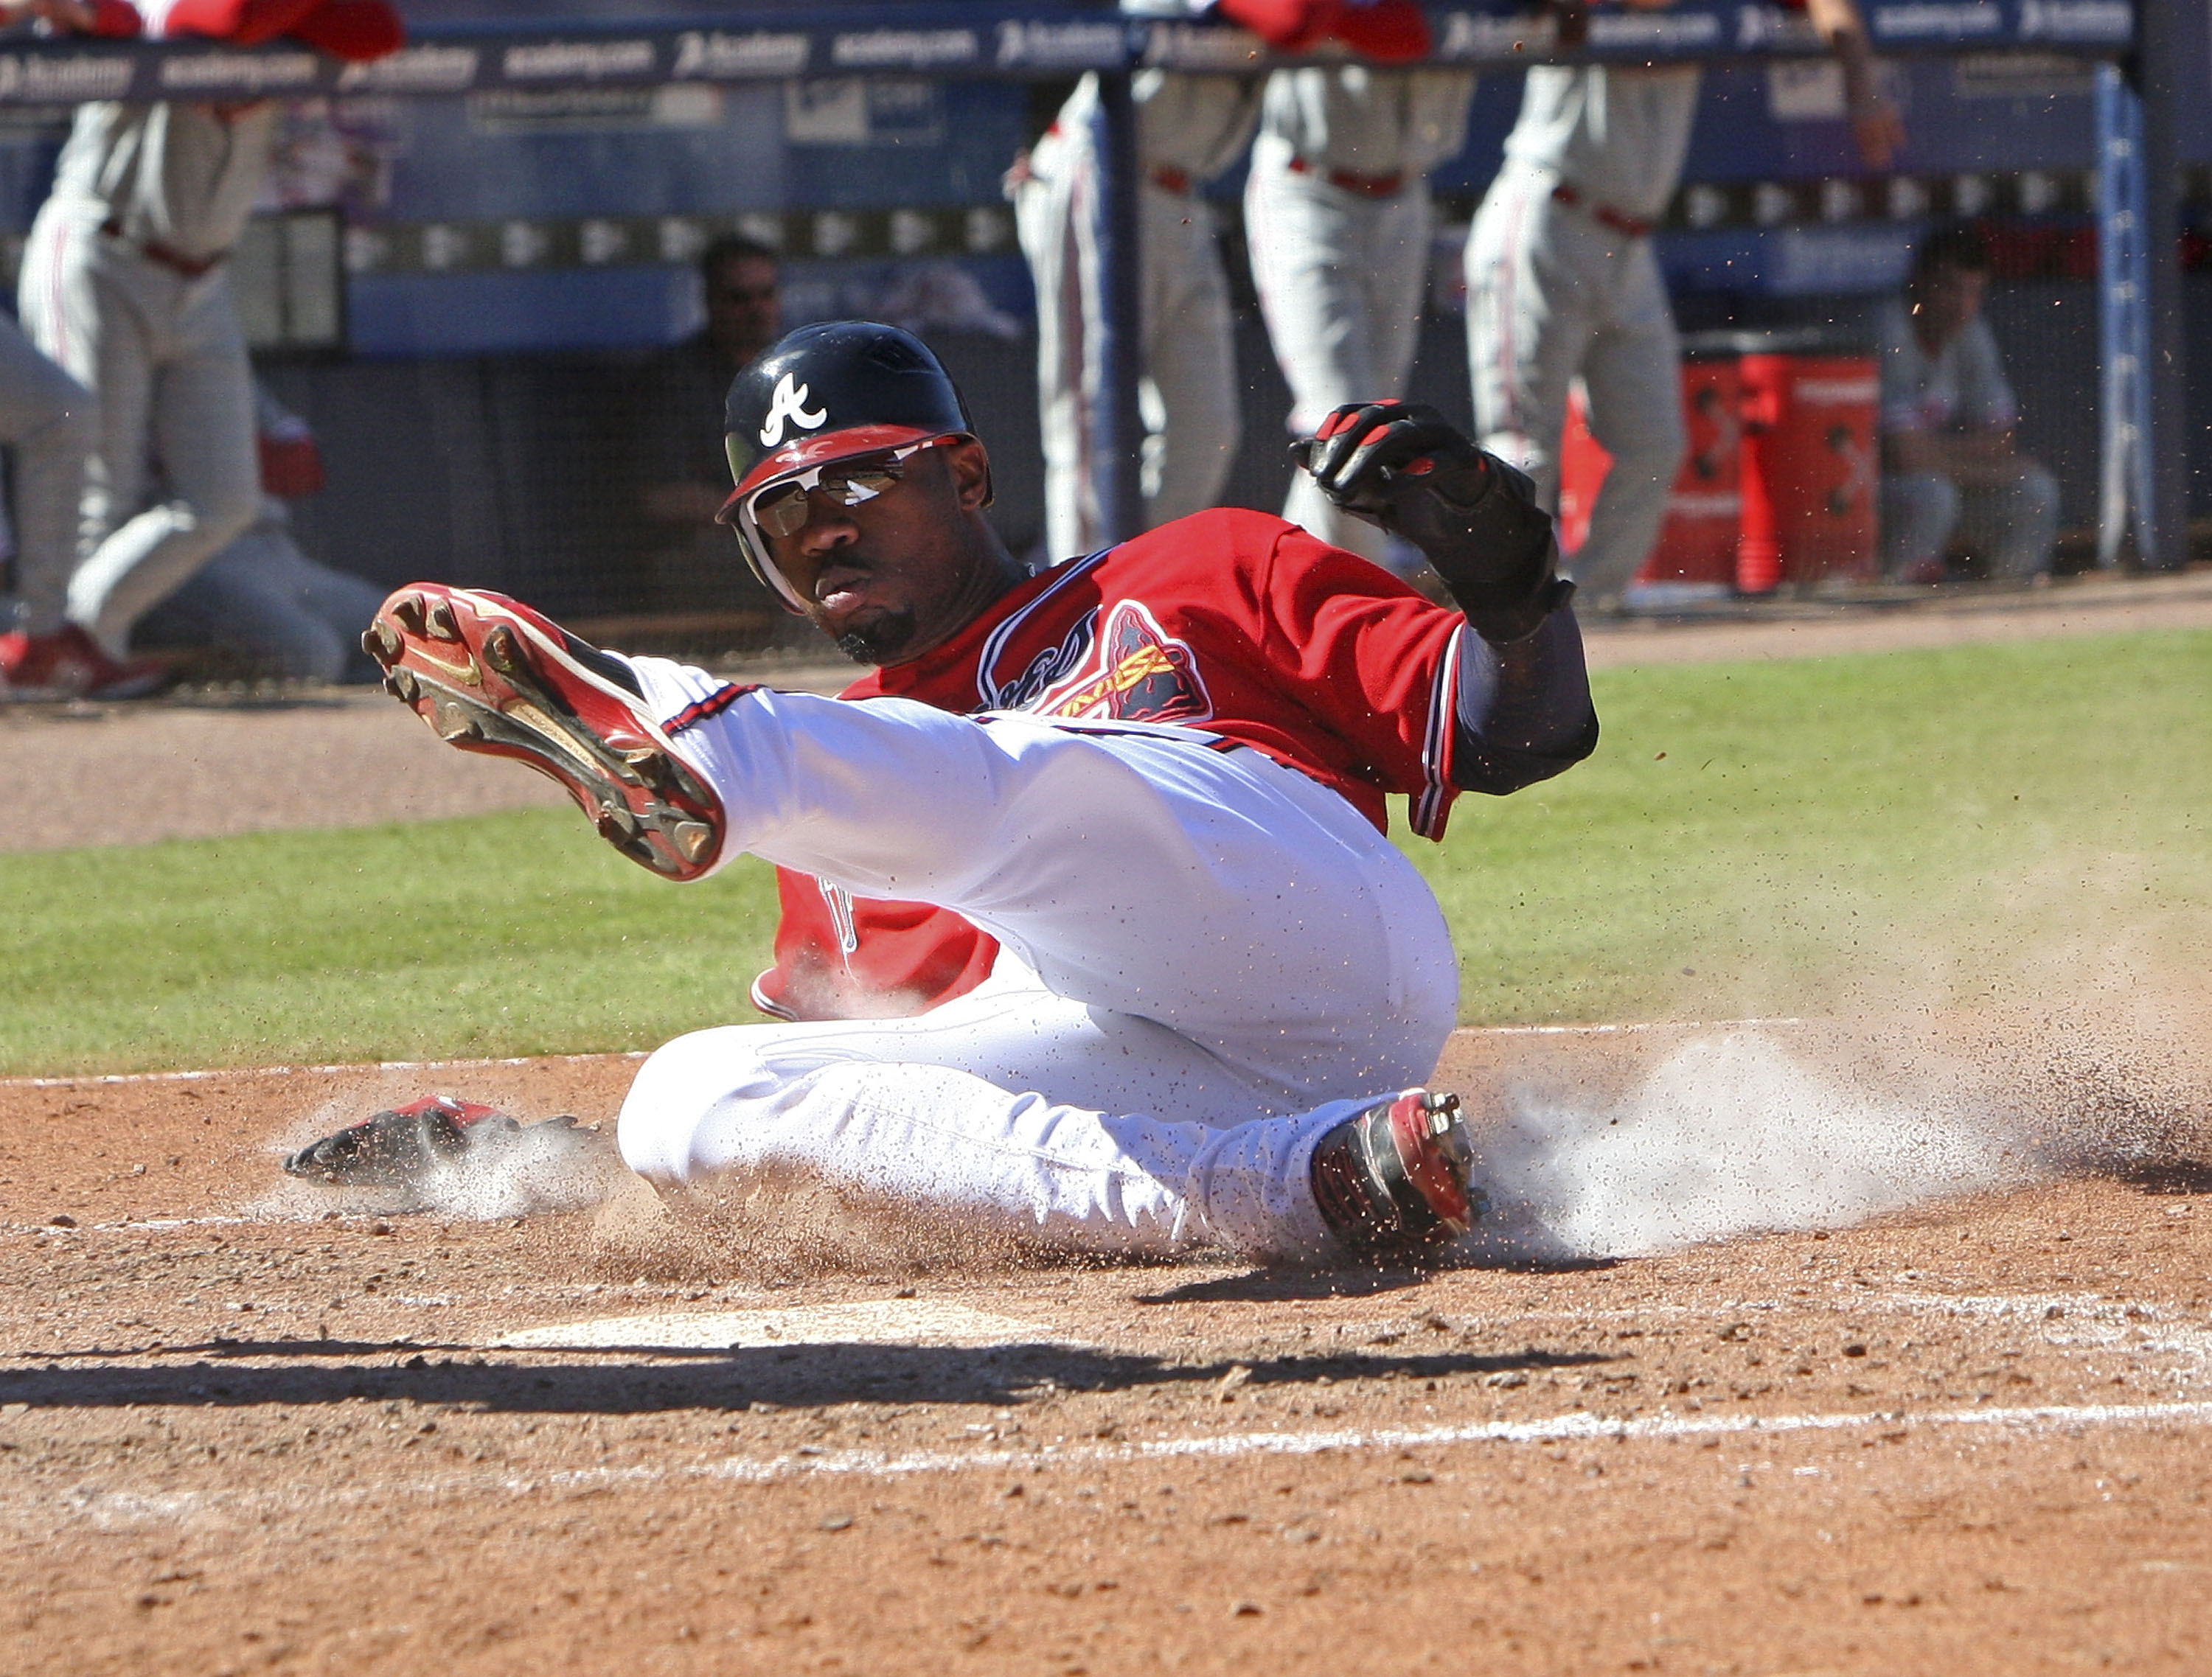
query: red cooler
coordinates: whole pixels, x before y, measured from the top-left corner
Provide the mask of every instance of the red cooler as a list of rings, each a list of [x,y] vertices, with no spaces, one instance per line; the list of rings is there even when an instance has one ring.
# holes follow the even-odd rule
[[[1582,383],[1577,379],[1571,386],[1559,452],[1560,483],[1557,520],[1559,545],[1563,556],[1571,556],[1577,552],[1587,538],[1592,507],[1613,459],[1593,437],[1588,427],[1586,398]]]
[[[1738,368],[1733,359],[1686,359],[1682,368],[1682,397],[1688,447],[1672,490],[1653,554],[1637,578],[1638,586],[1666,585],[1686,591],[1726,592],[1735,579],[1741,509],[1741,422]]]
[[[1748,353],[1739,362],[1743,422],[1741,532],[1735,553],[1735,582],[1741,592],[1766,593],[1784,581],[1802,584],[1829,577],[1870,579],[1877,570],[1876,531],[1878,379],[1875,362],[1865,355]]]

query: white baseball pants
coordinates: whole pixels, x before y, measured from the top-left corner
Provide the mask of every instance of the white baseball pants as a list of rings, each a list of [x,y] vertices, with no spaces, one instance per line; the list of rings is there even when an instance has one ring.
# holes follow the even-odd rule
[[[679,737],[686,754],[726,800],[731,848],[814,874],[854,894],[932,902],[963,913],[1003,941],[1006,954],[984,987],[910,1020],[731,1027],[679,1037],[646,1062],[624,1105],[617,1134],[627,1163],[657,1184],[793,1170],[1071,1249],[1156,1255],[1217,1244],[1254,1256],[1311,1255],[1328,1238],[1306,1177],[1314,1140],[1369,1100],[1419,1084],[1431,1073],[1455,1013],[1456,965],[1441,911],[1412,864],[1337,794],[1248,749],[1221,752],[1178,728],[1056,726],[1022,715],[957,716],[903,700],[844,702],[758,691]],[[668,715],[715,688],[712,677],[661,660],[635,659],[656,714]]]
[[[1146,432],[1139,477],[1147,528],[1216,505],[1238,447],[1240,433],[1231,318],[1211,210],[1202,197],[1170,193],[1147,181],[1140,187],[1141,417]],[[1103,380],[1099,258],[1096,233],[1098,183],[1097,150],[1086,127],[1062,128],[1042,138],[1031,154],[1031,177],[1015,195],[1017,228],[1034,283],[1039,335],[1038,381],[1048,556],[1056,560],[1093,551],[1105,541],[1093,406]]]
[[[1551,197],[1557,180],[1547,173],[1510,166],[1493,183],[1474,221],[1466,250],[1467,319],[1474,411],[1481,447],[1528,472],[1546,507],[1557,508],[1560,445],[1571,382],[1582,377],[1592,435],[1614,459],[1593,509],[1588,538],[1570,568],[1584,598],[1595,602],[1621,594],[1650,556],[1687,441],[1681,410],[1679,341],[1650,238],[1632,238]]]
[[[27,247],[19,294],[23,325],[34,343],[96,394],[100,425],[99,448],[88,470],[82,513],[87,554],[70,583],[68,614],[114,655],[124,652],[134,622],[253,522],[260,501],[251,370],[226,270],[187,280],[97,230],[99,208],[50,199],[37,217]],[[158,457],[167,499],[147,506],[150,470]]]
[[[1379,199],[1330,183],[1322,173],[1293,172],[1289,143],[1264,132],[1255,142],[1245,196],[1246,229],[1255,287],[1277,359],[1293,397],[1288,423],[1292,438],[1311,435],[1329,411],[1343,404],[1404,397],[1414,359],[1433,220],[1425,177],[1413,177],[1393,196]],[[1304,471],[1296,471],[1282,514],[1322,539],[1383,563],[1392,556],[1389,539],[1380,530],[1333,507]]]

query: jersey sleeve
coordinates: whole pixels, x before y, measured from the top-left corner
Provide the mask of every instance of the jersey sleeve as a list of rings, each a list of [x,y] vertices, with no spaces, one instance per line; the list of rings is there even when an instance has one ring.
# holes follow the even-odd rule
[[[996,941],[961,915],[927,904],[857,898],[808,874],[777,869],[781,917],[775,946],[775,963],[753,982],[752,1000],[763,1013],[793,1021],[896,1018],[915,1015],[974,989],[988,975],[999,952]]]
[[[252,46],[289,35],[350,61],[368,61],[397,50],[404,40],[404,24],[387,0],[141,0],[150,33],[167,36],[198,35]]]
[[[1267,654],[1288,692],[1328,732],[1352,749],[1354,771],[1384,791],[1408,795],[1410,823],[1421,836],[1441,839],[1455,792],[1452,775],[1457,680],[1465,621],[1458,612],[1437,605],[1377,566],[1287,526],[1253,576],[1254,605],[1265,627]]]

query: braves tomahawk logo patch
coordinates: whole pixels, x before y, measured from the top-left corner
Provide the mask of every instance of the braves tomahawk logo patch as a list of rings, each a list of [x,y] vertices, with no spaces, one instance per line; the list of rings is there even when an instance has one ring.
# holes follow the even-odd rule
[[[1113,607],[1097,639],[1099,655],[1095,671],[1047,694],[1032,708],[1044,714],[1079,719],[1190,725],[1212,718],[1212,702],[1189,646],[1166,634],[1141,602],[1126,599]]]
[[[795,424],[800,430],[817,430],[827,422],[826,410],[807,408],[810,392],[809,385],[795,382],[792,373],[784,373],[773,392],[768,414],[758,434],[763,446],[772,449],[782,443],[787,421]]]

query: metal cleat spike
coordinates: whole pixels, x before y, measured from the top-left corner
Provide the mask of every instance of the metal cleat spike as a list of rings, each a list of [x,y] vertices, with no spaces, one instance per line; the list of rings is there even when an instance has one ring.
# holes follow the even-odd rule
[[[657,790],[665,788],[670,783],[672,776],[671,765],[664,754],[650,747],[620,751],[619,755],[645,784]]]
[[[507,625],[495,625],[486,635],[480,650],[483,662],[501,674],[513,675],[524,666],[517,636]]]
[[[425,605],[423,614],[423,632],[428,637],[447,641],[457,641],[462,639],[459,625],[449,602],[441,599],[429,599]]]
[[[396,630],[380,619],[376,620],[363,632],[361,643],[364,652],[382,665],[388,667],[399,658],[404,648],[404,641]]]
[[[667,835],[687,862],[696,863],[703,856],[713,836],[712,828],[703,823],[686,821],[678,823],[670,829]]]
[[[451,701],[438,706],[433,726],[441,738],[451,744],[483,738],[481,725],[460,705]]]
[[[394,598],[390,605],[391,614],[405,633],[418,635],[424,632],[425,603],[421,594],[407,593]]]
[[[593,823],[602,836],[618,843],[635,838],[641,829],[637,819],[629,810],[618,805],[610,803],[602,806]]]
[[[410,705],[415,702],[419,695],[419,684],[412,672],[402,667],[395,669],[388,673],[384,683],[385,690],[393,696]]]

